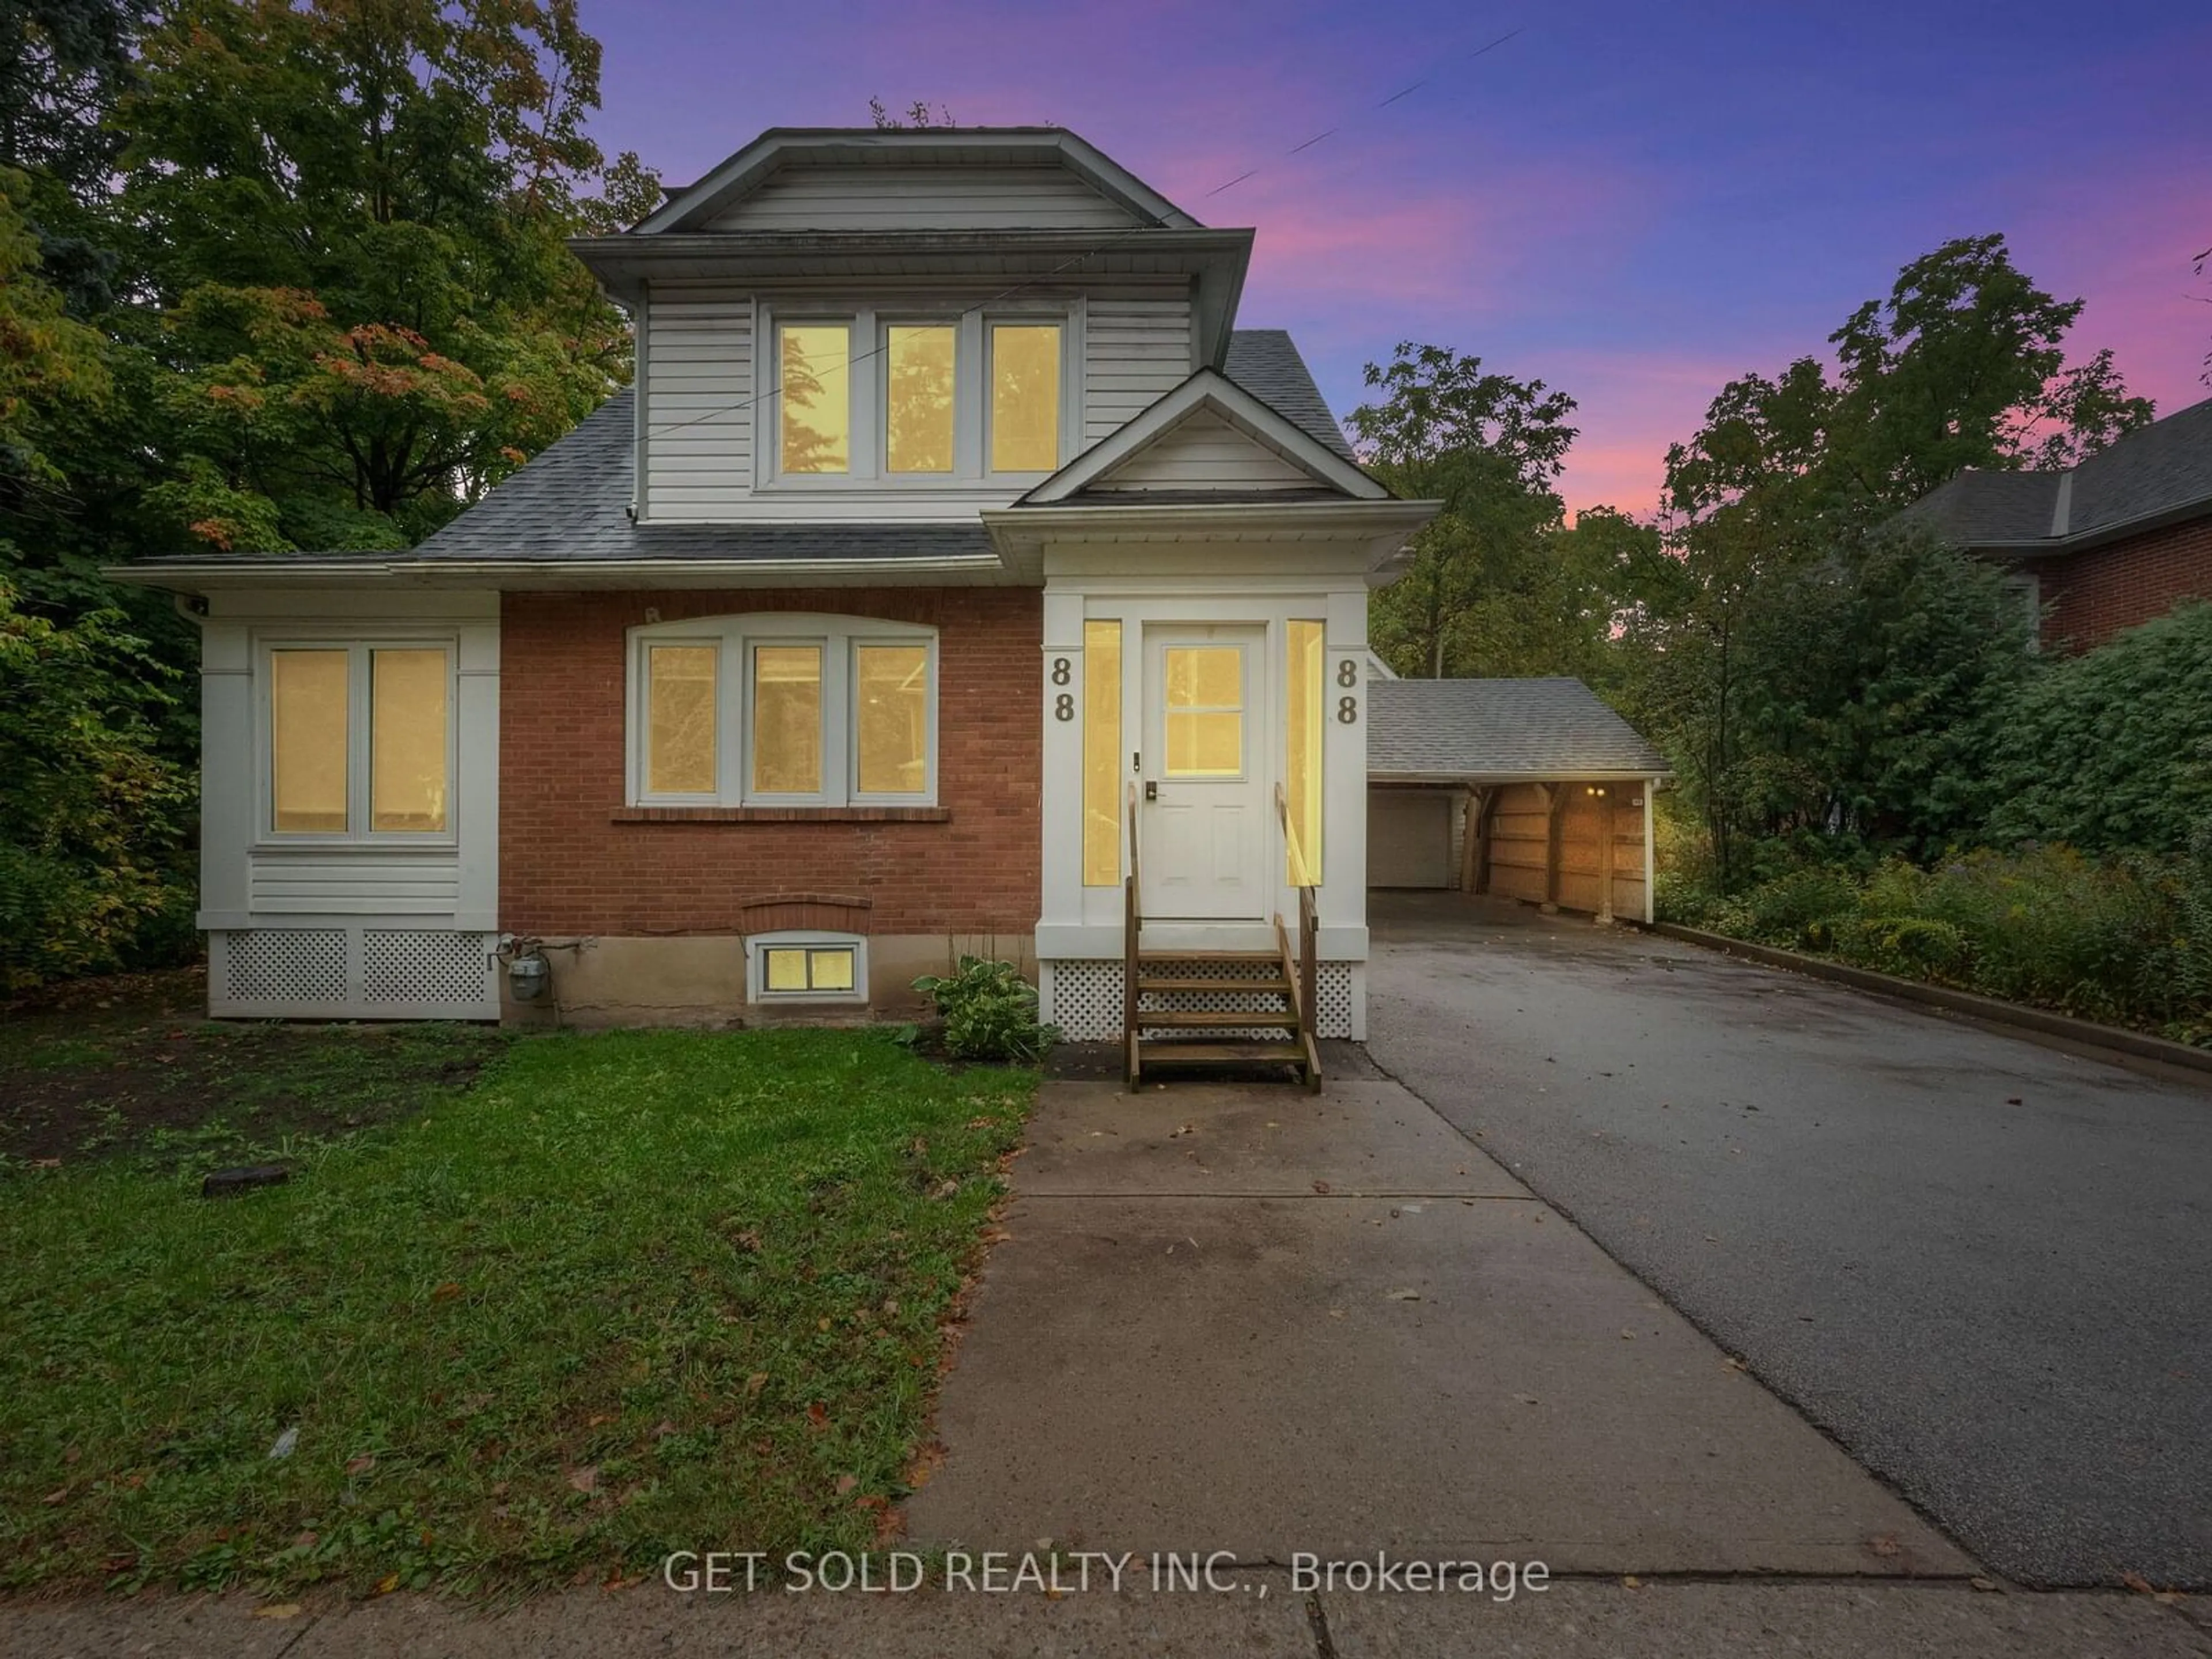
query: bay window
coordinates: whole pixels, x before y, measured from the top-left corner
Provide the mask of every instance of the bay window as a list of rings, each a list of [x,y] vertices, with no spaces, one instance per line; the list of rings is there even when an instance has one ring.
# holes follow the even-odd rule
[[[352,642],[273,644],[264,653],[267,832],[278,837],[405,838],[449,835],[453,767],[452,647],[447,641],[378,644]]]
[[[841,315],[771,312],[762,335],[770,346],[762,383],[764,428],[776,435],[762,447],[762,484],[813,487],[830,483],[903,487],[981,483],[996,477],[1031,483],[1059,468],[1072,422],[1070,324],[1065,313],[1033,309],[938,312],[855,307]]]
[[[811,806],[933,804],[936,635],[923,627],[832,616],[761,614],[647,626],[633,631],[630,667],[630,800],[634,805]]]

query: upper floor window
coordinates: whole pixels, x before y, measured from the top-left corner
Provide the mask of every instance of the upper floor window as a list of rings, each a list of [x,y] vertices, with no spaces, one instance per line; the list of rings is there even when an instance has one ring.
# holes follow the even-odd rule
[[[368,837],[442,836],[451,833],[453,655],[450,643],[440,641],[272,644],[264,654],[268,832],[277,836]]]
[[[931,314],[860,307],[836,316],[786,310],[773,319],[772,412],[774,477],[790,483],[829,480],[896,485],[1039,477],[1057,469],[1066,452],[1071,418],[1066,366],[1070,331],[1064,314],[1028,312]]]
[[[633,631],[630,669],[631,799],[641,804],[807,805],[932,804],[934,798],[935,635],[928,628],[854,617],[767,613],[653,625]]]

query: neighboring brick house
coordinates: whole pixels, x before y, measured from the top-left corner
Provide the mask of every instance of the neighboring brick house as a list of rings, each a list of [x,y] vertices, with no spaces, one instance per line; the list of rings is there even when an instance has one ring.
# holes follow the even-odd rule
[[[2140,428],[2066,471],[1964,471],[1906,510],[1898,522],[1925,526],[1954,546],[2004,564],[2041,617],[2041,641],[2050,648],[2079,651],[2103,642],[2117,632],[2164,615],[2184,600],[2212,599],[2212,398]]]
[[[1072,1036],[1126,1036],[1135,934],[1164,966],[1141,969],[1146,1028],[1227,1042],[1298,997],[1309,1073],[1316,1036],[1363,1035],[1368,776],[1367,599],[1437,504],[1400,500],[1359,467],[1287,335],[1235,326],[1254,234],[1204,227],[1072,133],[1029,129],[769,131],[629,231],[573,245],[636,329],[636,384],[412,551],[174,557],[112,573],[178,592],[203,624],[202,912],[216,1014],[720,1023],[911,1005],[910,980],[973,950],[1020,961]]]

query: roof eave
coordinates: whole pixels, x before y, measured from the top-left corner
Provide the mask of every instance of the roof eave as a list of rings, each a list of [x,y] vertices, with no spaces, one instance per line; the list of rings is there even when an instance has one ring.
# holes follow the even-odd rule
[[[1955,544],[1971,553],[2032,558],[2077,553],[2212,514],[2212,494],[2207,494],[2148,513],[2061,538],[1960,539]]]
[[[1671,779],[1675,775],[1671,769],[1663,765],[1632,769],[1482,769],[1467,771],[1390,769],[1370,763],[1367,774],[1370,783],[1445,786],[1504,784],[1524,782],[1591,782],[1640,781],[1653,779]]]
[[[843,586],[862,581],[904,586],[1028,581],[1033,578],[1020,562],[992,553],[948,556],[769,559],[641,558],[638,559],[314,561],[310,559],[108,566],[101,574],[121,584],[195,594],[246,589],[324,590],[389,586],[514,589],[744,586],[811,582]]]

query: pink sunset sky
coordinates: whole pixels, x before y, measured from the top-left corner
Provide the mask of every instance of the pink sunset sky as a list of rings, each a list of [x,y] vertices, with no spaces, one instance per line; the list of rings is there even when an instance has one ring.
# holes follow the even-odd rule
[[[764,126],[865,125],[872,94],[895,107],[924,97],[965,125],[1068,125],[1208,224],[1254,226],[1257,245],[1240,321],[1291,329],[1340,416],[1363,399],[1361,368],[1404,339],[1446,345],[1573,395],[1580,432],[1561,489],[1570,507],[1656,506],[1666,444],[1688,435],[1724,380],[1826,350],[1826,337],[1860,301],[1885,294],[1899,266],[1953,236],[2004,232],[2021,268],[2051,293],[2087,301],[2070,342],[2075,358],[2110,345],[2130,386],[2169,412],[2205,397],[2212,288],[2191,265],[2212,239],[2212,124],[2202,112],[2212,13],[2173,3],[1862,3],[1846,7],[1616,0],[1480,8],[1386,0],[1356,5],[1213,3],[737,6],[585,0],[585,21],[605,46],[604,106],[592,130],[607,149],[635,149],[672,183],[696,178]]]

